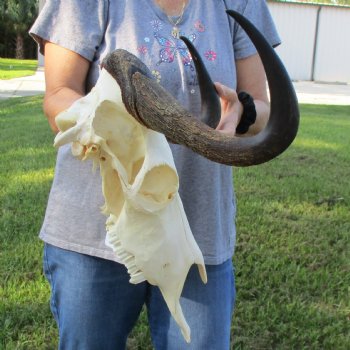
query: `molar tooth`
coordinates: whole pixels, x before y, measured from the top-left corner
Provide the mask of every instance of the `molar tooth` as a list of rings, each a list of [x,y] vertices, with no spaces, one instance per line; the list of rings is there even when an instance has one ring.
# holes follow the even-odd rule
[[[137,274],[132,276],[131,277],[129,281],[129,282],[133,284],[137,284],[142,282],[146,280],[142,272],[141,272]]]
[[[127,252],[125,251],[120,254],[119,253],[119,257],[123,260],[123,263],[127,257],[128,258],[130,254]]]
[[[124,251],[124,250],[121,244],[115,244],[115,248],[117,251],[117,248],[120,252],[120,250]]]
[[[109,238],[109,242],[118,247],[122,246],[121,245],[120,241],[115,238],[111,236],[111,238]]]
[[[116,246],[121,246],[121,241],[116,237],[114,240]]]
[[[134,262],[134,256],[130,254],[124,261],[125,264],[129,264]]]
[[[143,272],[139,270],[138,271],[138,272],[133,274],[132,277],[133,278],[137,278],[141,276],[142,275],[143,277]]]
[[[125,252],[125,250],[120,246],[121,247],[116,247],[115,252],[116,250],[117,255],[119,256]]]
[[[142,273],[137,266],[134,265],[129,268],[128,269],[128,273],[133,277],[139,273]]]
[[[136,266],[135,265],[134,261],[130,261],[126,263],[124,261],[124,263],[128,270],[131,269],[132,269]]]
[[[108,240],[112,245],[113,243],[113,246],[117,247],[121,247],[121,243],[119,239],[114,235],[109,235]],[[109,223],[110,227],[112,227],[113,223]]]

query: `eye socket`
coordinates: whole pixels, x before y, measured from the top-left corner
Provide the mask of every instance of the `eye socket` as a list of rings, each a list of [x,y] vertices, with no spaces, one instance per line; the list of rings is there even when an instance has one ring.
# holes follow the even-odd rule
[[[138,194],[148,201],[156,202],[160,204],[165,204],[169,202],[174,196],[178,189],[178,177],[176,173],[172,168],[167,165],[161,165],[153,168],[145,174],[143,181]]]

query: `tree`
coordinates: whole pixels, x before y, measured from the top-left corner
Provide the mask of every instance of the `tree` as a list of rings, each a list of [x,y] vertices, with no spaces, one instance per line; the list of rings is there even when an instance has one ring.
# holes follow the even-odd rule
[[[13,30],[15,34],[16,47],[15,52],[15,57],[19,59],[24,59],[24,38],[29,28],[32,24],[37,16],[38,8],[38,0],[5,0],[5,15],[7,22],[11,25]]]

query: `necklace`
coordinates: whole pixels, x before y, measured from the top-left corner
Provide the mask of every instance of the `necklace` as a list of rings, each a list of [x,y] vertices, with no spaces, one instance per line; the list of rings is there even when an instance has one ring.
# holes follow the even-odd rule
[[[184,12],[185,12],[186,0],[184,0],[182,6],[181,12],[179,16],[171,16],[167,15],[168,20],[172,25],[173,27],[171,33],[172,37],[176,39],[179,39],[180,35],[180,30],[178,27],[178,26],[181,22],[183,18]],[[173,17],[177,17],[177,19],[173,21]],[[163,11],[166,13],[166,12],[162,6]]]

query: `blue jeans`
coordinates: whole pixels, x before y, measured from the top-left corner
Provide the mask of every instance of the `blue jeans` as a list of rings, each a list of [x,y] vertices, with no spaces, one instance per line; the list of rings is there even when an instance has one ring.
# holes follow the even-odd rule
[[[234,274],[231,259],[220,265],[207,265],[208,282],[205,286],[200,279],[196,265],[192,266],[186,281],[180,302],[186,319],[191,329],[191,344],[186,344],[178,327],[172,318],[158,288],[145,282],[135,285],[129,283],[129,276],[124,266],[115,262],[65,250],[46,244],[44,250],[44,272],[51,286],[51,308],[59,329],[59,348],[63,350],[125,350],[127,337],[135,324],[144,304],[146,305],[153,344],[156,350],[208,349],[215,350],[225,350],[230,348],[230,328],[235,296]]]

